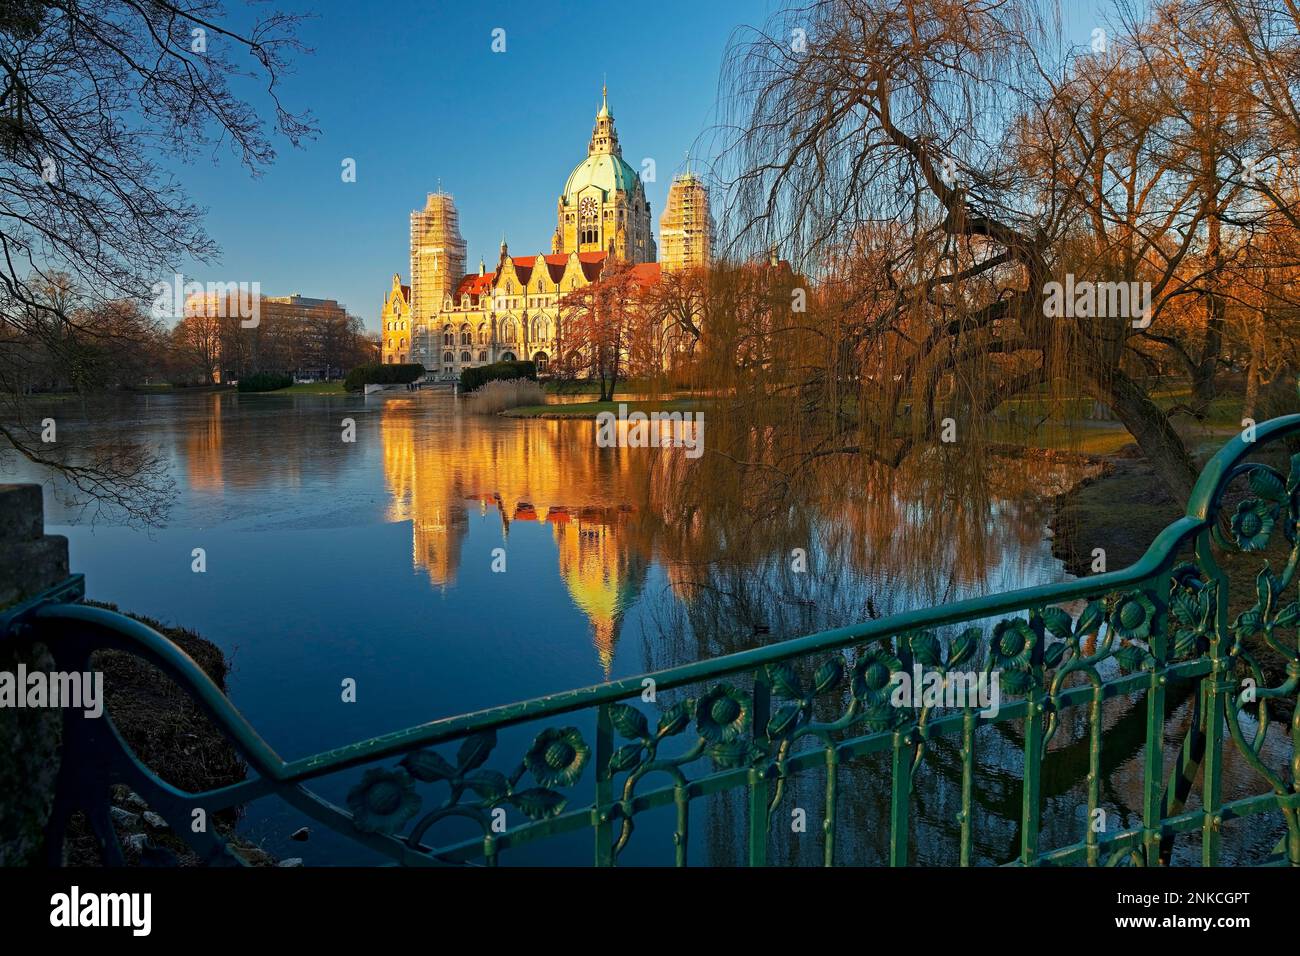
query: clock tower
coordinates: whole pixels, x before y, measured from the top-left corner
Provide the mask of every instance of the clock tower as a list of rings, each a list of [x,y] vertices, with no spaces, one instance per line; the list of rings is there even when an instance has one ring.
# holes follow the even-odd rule
[[[656,261],[657,253],[651,227],[650,209],[639,174],[623,159],[613,116],[603,89],[602,101],[589,144],[587,157],[570,174],[558,202],[556,230],[552,240],[552,251],[556,253],[607,253],[616,258],[634,264]]]

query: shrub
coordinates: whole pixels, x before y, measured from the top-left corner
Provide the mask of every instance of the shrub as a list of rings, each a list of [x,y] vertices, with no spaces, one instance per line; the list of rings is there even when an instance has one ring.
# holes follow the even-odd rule
[[[293,385],[292,376],[268,372],[260,372],[240,379],[237,388],[239,392],[267,392],[282,389]]]
[[[542,387],[534,380],[522,379],[497,379],[484,384],[465,398],[465,406],[469,412],[479,414],[494,414],[505,409],[526,405],[537,405],[546,403]]]
[[[343,385],[347,391],[359,391],[369,384],[407,384],[423,377],[425,373],[424,365],[418,363],[398,364],[382,364],[377,363],[354,367],[348,374]]]
[[[480,367],[462,369],[460,384],[463,391],[473,392],[489,381],[498,380],[523,379],[537,380],[536,364],[531,361],[513,361],[511,362],[499,362]]]

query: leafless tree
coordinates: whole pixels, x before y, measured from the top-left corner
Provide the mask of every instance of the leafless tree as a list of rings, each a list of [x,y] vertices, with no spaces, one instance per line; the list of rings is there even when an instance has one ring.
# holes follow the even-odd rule
[[[90,311],[115,300],[151,300],[153,284],[169,280],[184,259],[209,260],[217,249],[203,228],[201,211],[187,197],[169,165],[228,150],[254,173],[275,159],[267,121],[231,88],[233,79],[259,79],[274,115],[270,125],[293,145],[314,133],[310,117],[289,112],[281,103],[278,88],[290,56],[303,49],[296,37],[297,16],[269,11],[243,30],[232,27],[221,4],[210,0],[12,0],[0,6],[0,323],[3,438],[22,456],[63,473],[76,489],[137,519],[151,521],[161,515],[168,484],[148,450],[123,447],[49,450],[29,424],[20,382],[26,362],[67,360],[66,343],[89,335],[64,297],[47,294],[59,275]]]

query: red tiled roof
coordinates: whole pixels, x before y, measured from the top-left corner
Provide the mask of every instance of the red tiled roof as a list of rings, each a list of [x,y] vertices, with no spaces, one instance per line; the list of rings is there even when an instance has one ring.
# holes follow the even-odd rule
[[[526,286],[539,259],[545,262],[551,281],[557,282],[561,279],[569,261],[569,254],[556,254],[510,257],[521,284]],[[475,273],[464,276],[460,282],[455,293],[456,300],[467,294],[475,298],[491,291],[497,276],[495,272],[482,275]],[[577,256],[585,278],[590,282],[598,279],[609,256],[607,252],[580,252]],[[634,267],[633,274],[642,285],[652,284],[659,280],[660,270],[658,263],[649,263]],[[410,298],[409,286],[403,286],[404,293]]]
[[[476,273],[465,276],[461,281],[457,289],[455,297],[458,301],[461,296],[468,294],[472,297],[476,297],[490,290],[492,286],[493,274],[480,275]]]

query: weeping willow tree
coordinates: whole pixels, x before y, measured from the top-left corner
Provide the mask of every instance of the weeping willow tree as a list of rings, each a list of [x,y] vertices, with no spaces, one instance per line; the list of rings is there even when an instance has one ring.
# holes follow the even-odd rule
[[[1226,362],[1222,337],[1243,208],[1258,198],[1236,163],[1257,134],[1248,72],[1209,3],[1163,2],[1146,17],[1121,16],[1095,49],[1064,46],[1056,4],[1018,0],[821,0],[779,12],[762,28],[737,36],[726,62],[716,177],[725,189],[719,239],[735,265],[716,270],[712,294],[732,311],[701,322],[699,379],[735,402],[712,430],[710,447],[746,464],[745,497],[766,485],[777,502],[796,485],[924,460],[910,475],[934,474],[935,505],[955,492],[974,503],[986,491],[992,451],[1047,419],[1078,426],[1102,408],[1128,430],[1171,495],[1185,499],[1195,479],[1195,465],[1158,389],[1189,382],[1202,416]],[[1087,282],[1100,291],[1086,306],[1048,309],[1054,282],[1067,290]]]

